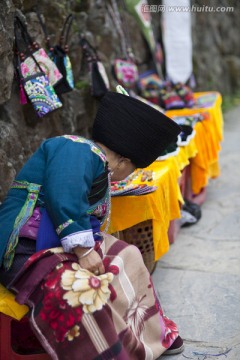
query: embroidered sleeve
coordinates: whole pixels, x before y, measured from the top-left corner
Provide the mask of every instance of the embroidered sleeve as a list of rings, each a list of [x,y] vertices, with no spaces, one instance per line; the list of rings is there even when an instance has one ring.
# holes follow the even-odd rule
[[[75,221],[71,220],[73,219],[69,219],[69,220],[62,224],[57,227],[56,231],[59,236],[61,232],[68,226]]]

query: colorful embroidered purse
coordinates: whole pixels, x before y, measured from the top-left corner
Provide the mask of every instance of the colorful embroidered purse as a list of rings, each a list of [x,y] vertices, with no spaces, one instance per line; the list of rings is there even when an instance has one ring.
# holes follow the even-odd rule
[[[38,116],[38,117],[42,117],[52,111],[61,107],[62,104],[56,94],[45,73],[39,72],[26,78],[22,80],[23,87]]]
[[[136,65],[132,62],[129,60],[119,59],[115,59],[114,62],[114,73],[115,77],[118,82],[118,83],[127,88],[131,88],[134,87],[138,79],[138,69]]]
[[[20,85],[20,89],[21,103],[24,104],[27,102],[26,95],[33,106],[38,116],[38,117],[42,117],[48,113],[62,106],[62,104],[56,94],[46,74],[42,69],[40,65],[33,54],[31,53],[31,57],[32,61],[35,65],[34,67],[35,71],[33,74],[29,75],[28,69],[25,68],[25,63],[20,60],[24,58],[24,54],[19,52],[20,48],[18,34],[19,36],[19,22],[15,20],[15,46],[16,50],[15,63],[16,74]]]
[[[71,27],[73,19],[73,14],[68,15],[65,21],[63,26],[58,44],[52,47],[50,43],[50,38],[47,32],[46,27],[42,20],[40,13],[37,10],[37,15],[41,26],[45,35],[46,42],[49,53],[50,58],[53,60],[61,74],[62,74],[62,78],[53,86],[57,94],[61,94],[69,92],[73,90],[74,86],[74,81],[71,62],[68,53],[68,45],[67,45],[69,34]]]
[[[42,69],[49,79],[50,83],[52,86],[57,84],[60,79],[61,81],[62,75],[54,63],[49,57],[46,52],[43,48],[40,48],[33,53],[36,60],[38,62]],[[21,64],[21,70],[24,78],[26,78],[30,76],[35,74],[37,72],[37,68],[36,63],[31,56],[28,56]]]
[[[26,25],[22,22],[20,18],[16,16],[15,18],[15,22],[21,30],[22,39],[27,47],[26,51],[24,53],[23,51],[24,57],[22,57],[21,69],[23,77],[25,78],[35,74],[38,70],[36,63],[37,62],[40,66],[42,70],[48,77],[51,85],[55,85],[61,80],[62,76],[55,63],[49,57],[44,49],[39,47],[39,45],[35,42],[32,39],[28,32]],[[33,55],[36,60],[34,62]]]

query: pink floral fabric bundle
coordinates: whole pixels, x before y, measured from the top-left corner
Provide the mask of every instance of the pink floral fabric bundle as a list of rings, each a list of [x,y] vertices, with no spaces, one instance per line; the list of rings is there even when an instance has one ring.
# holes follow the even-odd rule
[[[97,276],[79,266],[75,255],[63,253],[62,247],[38,252],[29,259],[15,281],[13,288],[18,294],[16,298],[18,302],[28,304],[31,308],[31,323],[36,335],[45,349],[53,359],[89,359],[108,359],[112,358],[123,359],[156,359],[170,346],[178,336],[178,330],[175,324],[164,315],[159,302],[155,294],[150,276],[143,262],[141,254],[135,246],[129,245],[107,234],[102,244],[97,244],[96,249],[103,258],[106,273]]]

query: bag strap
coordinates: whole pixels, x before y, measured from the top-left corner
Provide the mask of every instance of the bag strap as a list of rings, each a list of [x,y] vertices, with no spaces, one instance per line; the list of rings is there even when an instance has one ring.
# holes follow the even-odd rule
[[[124,34],[125,33],[127,47],[127,51],[128,55],[132,61],[136,62],[136,60],[133,52],[132,45],[129,28],[128,23],[125,18],[123,13],[121,19],[122,21],[124,31],[125,30]],[[127,13],[127,8],[124,0],[120,0],[121,6],[123,10]],[[119,14],[121,17],[120,13]]]
[[[120,38],[121,48],[122,52],[124,57],[128,58],[127,50],[127,46],[125,36],[122,28],[121,19],[119,14],[117,5],[116,1],[112,0],[111,1],[111,6],[108,2],[106,5],[109,13],[115,26]]]
[[[74,17],[72,14],[69,14],[65,20],[60,36],[59,43],[60,46],[64,48],[65,52],[68,52],[68,44],[67,46],[70,31]]]
[[[74,17],[72,14],[69,14],[66,18],[63,25],[63,28],[62,28],[59,40],[59,46],[63,47],[65,52],[68,52],[68,46],[67,44],[69,36],[70,31]],[[37,5],[35,9],[35,10],[40,24],[44,34],[47,47],[50,51],[53,51],[53,47],[50,43],[50,37],[48,33],[47,28],[45,24],[42,19],[42,14],[39,12],[38,7]]]
[[[15,52],[17,59],[17,72],[20,79],[23,79],[23,76],[21,70],[21,62],[24,61],[25,56],[23,52],[21,52],[19,42],[19,36],[18,38],[19,32],[18,32],[20,29],[22,38],[23,39],[25,43],[26,39],[23,32],[22,31],[23,29],[20,23],[17,19],[15,19],[14,26],[15,44]],[[30,49],[30,55],[37,66],[39,68],[40,72],[44,72],[43,71],[40,65],[33,54],[33,53]]]
[[[47,31],[46,25],[45,24],[42,19],[42,14],[38,11],[38,5],[35,9],[35,11],[37,15],[38,19],[44,34],[47,47],[51,52],[53,49],[53,48],[50,43],[50,37]]]
[[[95,61],[99,61],[99,58],[96,50],[85,37],[81,34],[79,34],[80,40],[80,44],[82,47],[84,51],[88,62]]]
[[[127,22],[124,17],[124,16],[121,17],[119,10],[118,5],[116,0],[111,0],[111,5],[106,3],[107,9],[112,19],[120,38],[121,43],[121,47],[123,55],[128,59],[133,60],[131,61],[135,62],[135,58],[130,44],[130,39],[129,30]],[[126,12],[126,9],[124,1],[122,1],[122,7]]]
[[[30,52],[39,49],[39,46],[37,42],[33,40],[28,31],[26,24],[21,20],[19,16],[15,15],[15,23],[18,24],[18,25],[21,30],[22,38],[27,46]]]
[[[15,73],[15,77],[19,85],[20,85],[23,78],[21,71],[21,66],[20,66],[21,64],[19,55],[16,50],[14,54],[13,62]]]

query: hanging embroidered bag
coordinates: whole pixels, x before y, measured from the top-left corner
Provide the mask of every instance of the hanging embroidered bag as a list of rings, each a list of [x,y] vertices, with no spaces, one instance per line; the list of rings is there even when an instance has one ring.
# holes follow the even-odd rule
[[[68,45],[67,45],[72,22],[74,18],[72,14],[68,15],[65,21],[63,26],[58,44],[52,47],[50,43],[50,38],[47,32],[46,27],[42,20],[40,13],[37,10],[37,15],[45,36],[46,42],[50,57],[54,62],[62,75],[62,77],[54,86],[55,91],[58,95],[72,91],[74,87],[74,81],[72,69],[71,61],[68,55]]]
[[[39,47],[39,45],[34,41],[32,39],[28,31],[26,26],[18,16],[15,17],[16,22],[21,29],[22,37],[26,47],[27,47],[23,53],[25,56],[21,63],[21,71],[24,78],[34,75],[38,71],[38,67],[34,59],[35,59],[40,66],[42,70],[48,77],[49,81],[52,86],[57,84],[61,80],[62,76],[55,63],[49,57],[44,49]]]
[[[21,75],[21,69],[20,71],[21,66],[19,65],[20,80],[24,90],[29,100],[32,104],[38,116],[38,117],[42,117],[54,110],[60,108],[62,104],[49,81],[49,80],[45,73],[41,69],[39,65],[39,71],[33,75],[31,75],[25,78]]]
[[[136,65],[137,64],[135,64],[129,60],[121,59],[115,59],[114,62],[114,73],[115,77],[119,84],[127,88],[131,88],[134,87],[138,79],[138,69]]]
[[[40,65],[33,54],[31,54],[32,61],[35,63],[36,73],[29,75],[23,74],[24,69],[25,69],[21,62],[21,58],[24,58],[24,54],[20,53],[19,40],[18,36],[19,34],[18,30],[19,30],[17,21],[15,24],[15,47],[16,51],[15,60],[15,68],[17,76],[20,86],[20,93],[21,99],[22,104],[26,103],[26,96],[32,104],[38,116],[38,117],[42,117],[52,111],[63,106],[48,79],[47,75],[43,71]]]
[[[39,72],[22,79],[24,89],[38,116],[38,117],[42,117],[52,111],[61,107],[62,105],[54,90],[54,89],[50,83],[48,78],[44,72]]]

